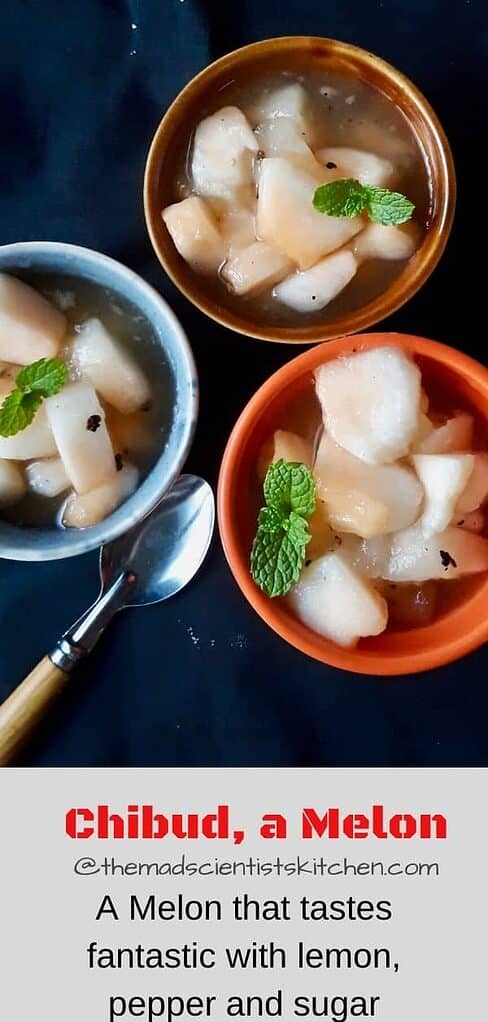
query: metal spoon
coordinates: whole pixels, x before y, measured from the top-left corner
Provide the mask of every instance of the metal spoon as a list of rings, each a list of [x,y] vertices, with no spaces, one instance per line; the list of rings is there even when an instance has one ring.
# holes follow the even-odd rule
[[[177,593],[195,576],[207,553],[214,529],[215,507],[212,490],[207,482],[193,475],[182,475],[156,509],[143,521],[123,536],[101,548],[100,559],[101,591],[96,601],[61,638],[54,648],[0,706],[0,766],[10,764],[48,709],[65,686],[78,663],[89,654],[116,612],[126,607],[157,603]]]

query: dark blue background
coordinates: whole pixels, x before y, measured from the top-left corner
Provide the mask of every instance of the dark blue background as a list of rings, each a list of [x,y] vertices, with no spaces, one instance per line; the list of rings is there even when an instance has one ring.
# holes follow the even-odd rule
[[[455,230],[442,263],[421,293],[384,326],[438,338],[486,360],[486,332],[479,322],[473,241],[473,182],[480,179],[480,145],[484,146],[487,42],[485,5],[469,0],[273,0],[25,0],[3,0],[0,37],[0,241],[58,239],[100,249],[136,269],[170,300],[188,333],[196,356],[202,388],[200,425],[188,467],[215,482],[227,434],[246,400],[267,376],[290,357],[290,349],[247,341],[216,327],[191,308],[166,280],[147,239],[142,212],[142,182],[146,150],[164,109],[187,80],[211,60],[244,43],[278,34],[315,34],[340,38],[376,51],[411,76],[435,106],[452,141],[461,191]],[[237,591],[217,542],[195,584],[167,605],[128,612],[116,620],[89,663],[73,680],[71,692],[37,737],[23,761],[31,765],[401,765],[486,765],[488,761],[488,700],[486,648],[453,666],[409,679],[356,678],[307,660],[267,630]],[[0,700],[15,685],[97,593],[97,557],[92,554],[74,561],[30,565],[0,562]]]

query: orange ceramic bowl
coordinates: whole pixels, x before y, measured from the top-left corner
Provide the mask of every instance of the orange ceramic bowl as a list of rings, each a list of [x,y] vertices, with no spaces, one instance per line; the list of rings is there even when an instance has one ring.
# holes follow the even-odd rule
[[[450,146],[441,125],[427,100],[410,80],[380,57],[358,47],[332,39],[302,36],[276,38],[254,43],[226,55],[208,66],[187,84],[166,112],[153,138],[145,169],[144,200],[146,223],[154,250],[165,271],[179,290],[201,311],[223,326],[253,338],[292,344],[310,344],[369,328],[394,312],[414,295],[430,276],[439,261],[450,233],[456,203],[456,178]],[[431,203],[428,226],[418,250],[400,273],[382,293],[358,308],[331,316],[326,308],[322,319],[287,326],[261,321],[251,305],[230,297],[223,286],[216,291],[205,277],[197,274],[187,265],[177,251],[162,219],[161,209],[175,201],[175,180],[191,133],[204,115],[215,108],[216,98],[232,80],[241,83],[252,82],[264,74],[283,70],[346,73],[371,85],[386,96],[403,112],[423,152],[426,172],[431,184]]]
[[[218,491],[218,514],[221,539],[230,568],[243,593],[262,619],[279,635],[297,649],[321,662],[356,673],[375,675],[391,675],[415,673],[444,665],[482,645],[488,638],[488,574],[474,576],[460,587],[458,600],[428,626],[401,631],[387,631],[379,636],[361,640],[355,649],[345,649],[311,631],[290,613],[284,601],[266,597],[253,582],[249,569],[249,554],[256,527],[257,489],[256,464],[261,446],[275,428],[286,427],[286,408],[311,384],[313,371],[321,364],[338,356],[379,346],[397,345],[415,357],[435,405],[441,399],[445,407],[470,409],[475,416],[478,432],[485,443],[488,432],[488,369],[466,355],[435,341],[396,333],[370,333],[336,339],[309,350],[286,364],[263,384],[244,409],[228,441],[221,468]]]

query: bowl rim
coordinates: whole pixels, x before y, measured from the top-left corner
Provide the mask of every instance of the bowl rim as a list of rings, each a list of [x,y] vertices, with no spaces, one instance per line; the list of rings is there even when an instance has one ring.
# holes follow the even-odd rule
[[[145,222],[153,249],[162,267],[177,289],[201,312],[220,325],[253,339],[293,345],[315,344],[372,328],[397,311],[423,286],[438,265],[449,239],[456,209],[457,189],[455,166],[451,148],[442,124],[430,103],[414,82],[395,66],[371,51],[359,46],[328,37],[298,35],[273,37],[242,46],[213,61],[192,77],[176,96],[164,114],[151,141],[145,165],[143,193]],[[271,44],[284,51],[297,47],[331,44],[345,54],[358,54],[380,68],[386,77],[397,82],[404,93],[408,94],[428,125],[435,143],[444,184],[444,200],[438,211],[435,236],[426,232],[417,255],[426,243],[429,247],[423,262],[412,267],[409,262],[387,289],[364,305],[327,323],[299,327],[257,326],[234,311],[220,306],[218,300],[201,293],[195,295],[193,286],[184,280],[180,271],[186,265],[176,251],[168,256],[160,244],[156,227],[162,211],[153,210],[152,195],[153,183],[160,170],[160,152],[167,130],[179,121],[179,106],[213,75],[229,68],[236,59],[254,56]],[[384,298],[395,285],[396,299],[385,306]]]
[[[193,354],[187,335],[172,309],[156,289],[134,271],[117,260],[94,249],[65,242],[44,240],[16,242],[0,245],[0,272],[9,273],[9,268],[2,265],[2,256],[12,257],[12,268],[14,259],[25,259],[31,256],[64,256],[81,261],[93,268],[93,280],[98,283],[96,269],[102,267],[114,280],[114,289],[124,294],[124,281],[138,295],[143,296],[174,338],[184,373],[183,383],[184,393],[179,395],[175,362],[169,360],[175,382],[174,410],[178,410],[179,403],[183,399],[184,407],[177,430],[175,418],[156,461],[132,495],[100,523],[81,530],[62,529],[56,530],[38,529],[12,525],[0,519],[0,559],[22,561],[61,560],[89,552],[118,537],[141,521],[155,508],[179,475],[187,457],[196,429],[199,405],[199,389],[197,372]],[[169,438],[173,437],[175,456],[169,468],[162,464]],[[9,544],[3,533],[4,524],[26,539],[22,542]],[[47,550],[39,539],[48,532],[58,540]],[[86,273],[75,268],[73,273],[83,279]],[[142,312],[151,324],[155,325],[154,317]],[[156,330],[159,347],[165,350]]]
[[[299,622],[283,617],[277,604],[263,594],[252,580],[247,563],[243,558],[232,515],[233,480],[240,466],[243,435],[247,437],[268,404],[296,379],[310,371],[319,363],[322,350],[330,358],[351,353],[353,348],[365,340],[367,347],[397,345],[413,354],[434,359],[479,385],[488,399],[488,369],[470,356],[438,341],[399,332],[369,332],[363,334],[347,335],[314,347],[292,359],[266,379],[246,404],[232,430],[225,449],[220,469],[217,492],[218,527],[225,556],[234,579],[251,606],[266,624],[295,649],[324,664],[357,674],[388,676],[414,674],[446,665],[483,645],[488,639],[488,612],[475,623],[470,618],[470,625],[463,635],[445,639],[432,647],[409,653],[394,651],[380,653],[361,648],[344,648],[318,635]],[[465,603],[447,613],[454,615],[462,611]],[[488,577],[485,586],[488,611]]]

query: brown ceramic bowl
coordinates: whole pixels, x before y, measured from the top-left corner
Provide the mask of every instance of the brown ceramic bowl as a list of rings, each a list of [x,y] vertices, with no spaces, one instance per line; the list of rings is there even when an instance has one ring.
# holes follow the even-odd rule
[[[309,36],[276,38],[248,45],[223,57],[198,74],[179,94],[161,121],[153,140],[146,165],[144,199],[147,226],[155,252],[168,275],[183,294],[203,312],[224,326],[251,337],[285,343],[308,344],[366,329],[396,311],[423,285],[439,261],[449,236],[455,208],[456,182],[452,154],[442,127],[426,99],[404,75],[380,58],[360,48],[334,40]],[[179,255],[161,217],[161,210],[175,200],[174,185],[178,166],[193,129],[209,108],[215,108],[215,97],[231,81],[250,81],[270,72],[283,70],[300,72],[314,70],[323,72],[342,71],[369,83],[392,100],[406,116],[424,155],[426,171],[432,183],[432,199],[428,227],[419,248],[401,273],[378,297],[356,310],[319,321],[291,326],[276,325],[260,322],[250,308],[236,300],[232,308],[217,297],[206,278],[193,272]]]

